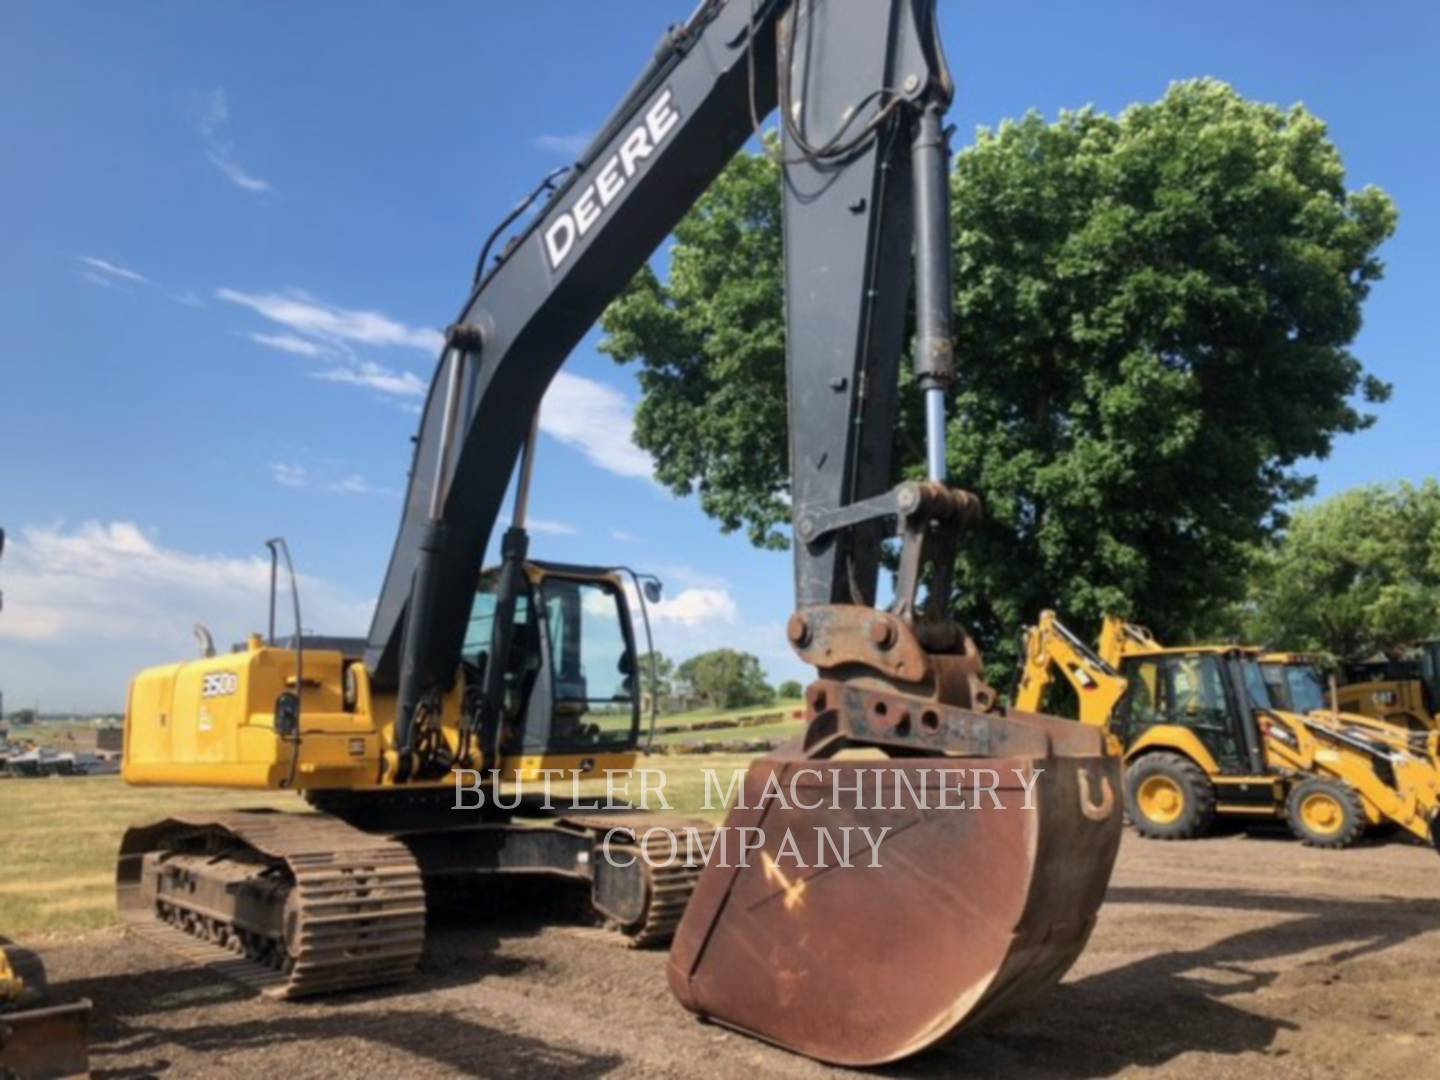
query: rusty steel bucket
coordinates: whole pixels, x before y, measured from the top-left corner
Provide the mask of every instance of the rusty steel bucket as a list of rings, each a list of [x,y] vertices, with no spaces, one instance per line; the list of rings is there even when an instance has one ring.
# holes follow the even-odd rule
[[[938,707],[926,710],[924,727],[875,740],[891,749],[904,744],[906,756],[818,760],[833,748],[795,744],[750,765],[742,798],[726,819],[727,851],[716,845],[678,930],[669,958],[669,985],[686,1008],[706,1018],[827,1063],[872,1067],[910,1056],[951,1037],[967,1025],[1008,1010],[1058,982],[1086,945],[1113,867],[1121,832],[1120,767],[1096,729],[1033,714],[995,715]],[[877,847],[855,842],[847,865],[839,842],[846,828],[889,831]],[[870,741],[862,723],[850,725],[848,745]],[[830,837],[820,858],[819,829]],[[876,716],[862,704],[855,717]]]

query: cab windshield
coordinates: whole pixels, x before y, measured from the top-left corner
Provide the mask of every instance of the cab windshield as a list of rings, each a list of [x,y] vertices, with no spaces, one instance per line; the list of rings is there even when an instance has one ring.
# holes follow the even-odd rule
[[[1322,711],[1328,707],[1327,700],[1326,683],[1321,674],[1312,664],[1290,664],[1283,667],[1290,710],[1302,713]]]
[[[1263,674],[1259,662],[1252,658],[1242,658],[1239,662],[1246,693],[1251,709],[1273,709],[1279,707]]]

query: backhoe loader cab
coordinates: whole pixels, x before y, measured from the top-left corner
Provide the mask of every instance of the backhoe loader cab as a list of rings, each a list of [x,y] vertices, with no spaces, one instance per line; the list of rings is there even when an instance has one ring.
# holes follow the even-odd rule
[[[1306,654],[1296,653],[1267,653],[1260,657],[1261,669],[1272,701],[1276,707],[1295,713],[1306,714],[1336,708],[1336,703],[1331,698],[1328,679],[1319,660]]]
[[[1271,705],[1255,656],[1233,647],[1152,649],[1124,656],[1119,669],[1128,686],[1112,720],[1112,729],[1125,746],[1129,777],[1127,783],[1132,818],[1141,833],[1168,838],[1204,833],[1215,814],[1274,816],[1283,805],[1283,792],[1275,776],[1268,774],[1257,712]]]

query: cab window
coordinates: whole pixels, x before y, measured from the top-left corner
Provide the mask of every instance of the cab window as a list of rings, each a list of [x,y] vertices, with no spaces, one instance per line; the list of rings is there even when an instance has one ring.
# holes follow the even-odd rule
[[[517,724],[523,714],[543,662],[539,630],[534,619],[531,600],[526,590],[517,596],[504,688],[503,713],[507,729]],[[497,578],[495,574],[488,573],[481,576],[462,646],[462,659],[477,668],[482,677],[488,667],[495,619]]]
[[[570,745],[627,744],[632,737],[636,720],[633,657],[618,589],[610,582],[548,577],[541,586],[541,604],[549,637],[555,714],[552,740],[557,746]]]
[[[1285,668],[1286,676],[1288,708],[1295,712],[1306,713],[1322,711],[1328,708],[1327,689],[1325,681],[1318,670],[1308,665],[1292,665]]]

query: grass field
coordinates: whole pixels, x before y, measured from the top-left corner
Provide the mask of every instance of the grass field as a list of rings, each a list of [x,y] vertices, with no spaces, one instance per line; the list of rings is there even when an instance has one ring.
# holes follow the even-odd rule
[[[789,713],[804,706],[803,699],[778,699],[774,702],[761,706],[751,706],[739,709],[725,710],[704,709],[672,714],[661,714],[656,721],[657,728],[676,725],[690,727],[703,722],[718,720],[737,720],[756,715],[774,713]],[[648,717],[642,717],[642,730],[648,727]]]
[[[114,861],[120,838],[127,825],[182,811],[260,806],[296,807],[300,802],[294,795],[128,787],[116,776],[68,778],[0,780],[0,933],[10,936],[53,930],[74,931],[109,925],[115,921],[113,891]]]
[[[802,721],[786,720],[780,722],[749,726],[697,731],[689,730],[657,735],[655,741],[657,745],[692,744],[757,739],[785,739],[799,734],[804,726]]]
[[[14,938],[89,930],[116,923],[113,892],[114,861],[124,828],[180,812],[262,807],[302,810],[305,805],[296,794],[129,787],[117,776],[0,780],[0,934]],[[705,810],[705,769],[716,771],[721,792],[729,785],[731,770],[746,766],[745,756],[707,755],[691,758],[644,758],[640,767],[664,773],[663,795],[674,811],[718,819],[723,813],[718,805]],[[602,785],[581,785],[581,795],[588,798],[603,791]],[[638,800],[641,781],[632,777],[628,798]],[[665,809],[652,800],[649,809]],[[566,796],[569,790],[559,789],[556,797]],[[651,791],[659,783],[652,776]]]

